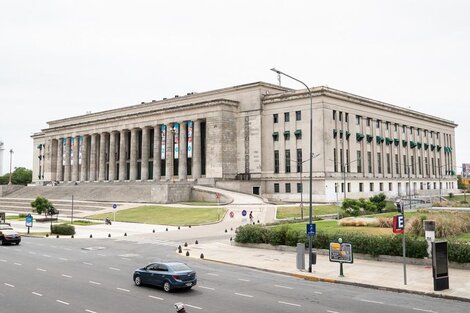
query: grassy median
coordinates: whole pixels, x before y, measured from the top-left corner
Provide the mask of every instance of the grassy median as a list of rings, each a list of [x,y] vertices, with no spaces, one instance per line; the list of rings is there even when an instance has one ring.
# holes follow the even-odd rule
[[[285,207],[277,207],[276,218],[279,219],[283,219],[294,218],[298,219],[301,218],[301,206],[287,206]],[[315,216],[333,214],[337,214],[339,207],[335,205],[316,205],[312,207],[313,213]],[[309,205],[304,203],[303,212],[304,219],[308,218],[309,212]]]

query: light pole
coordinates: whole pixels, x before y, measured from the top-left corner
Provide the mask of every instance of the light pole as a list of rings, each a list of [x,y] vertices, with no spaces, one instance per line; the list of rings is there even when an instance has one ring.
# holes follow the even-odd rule
[[[309,87],[303,82],[298,79],[291,76],[276,69],[277,68],[272,68],[271,70],[279,75],[283,75],[287,77],[300,83],[306,87],[308,91],[310,100],[310,130],[309,153],[310,159],[309,166],[310,164],[309,183],[309,224],[312,224],[312,217],[313,213],[312,204],[312,186],[313,178],[312,180],[313,173],[312,164],[313,142],[313,99],[311,91]],[[313,243],[312,236],[309,236],[309,248],[308,246],[309,254],[309,263],[308,272],[312,272],[313,255],[312,254],[312,245]]]
[[[12,155],[14,151],[12,150],[14,149],[10,149],[10,170],[9,181],[8,185],[11,185],[12,183]]]
[[[303,161],[295,160],[291,160],[291,162],[296,162],[297,166],[297,168],[299,171],[299,180],[301,188],[300,198],[301,216],[301,220],[303,220],[303,215],[304,217],[303,210],[303,191],[302,176],[303,170],[302,172],[303,167],[303,163],[304,163],[311,160],[310,159],[318,157],[321,154],[317,154],[315,155],[311,155],[311,158],[308,159]]]

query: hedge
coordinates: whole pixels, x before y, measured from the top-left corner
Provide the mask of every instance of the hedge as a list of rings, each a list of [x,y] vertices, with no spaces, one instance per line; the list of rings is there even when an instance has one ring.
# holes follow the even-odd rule
[[[348,242],[352,244],[354,252],[376,256],[381,255],[402,256],[402,235],[380,236],[376,236],[359,233],[325,233],[319,232],[313,238],[313,244],[315,248],[322,249],[329,249],[330,242],[336,242],[338,238],[342,238],[344,242]],[[239,243],[263,243],[275,245],[283,245],[294,246],[298,243],[308,243],[308,237],[304,230],[296,230],[288,227],[288,225],[283,225],[279,227],[264,227],[260,225],[246,225],[237,228],[236,233],[235,241]],[[470,245],[463,242],[449,242],[448,249],[448,257],[450,262],[465,263],[470,263]],[[406,244],[407,257],[414,258],[422,258],[427,257],[427,242],[411,236],[405,236]]]
[[[55,234],[62,235],[74,235],[75,233],[75,228],[73,225],[63,224],[58,224],[56,225],[52,225],[51,228],[51,232]]]

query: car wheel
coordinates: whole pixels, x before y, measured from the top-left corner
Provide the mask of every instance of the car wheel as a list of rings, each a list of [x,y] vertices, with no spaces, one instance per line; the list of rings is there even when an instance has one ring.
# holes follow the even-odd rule
[[[163,288],[165,292],[170,292],[171,290],[171,285],[169,281],[165,281],[163,285]]]
[[[136,286],[140,286],[142,285],[142,281],[140,276],[136,276],[135,275],[134,280]]]

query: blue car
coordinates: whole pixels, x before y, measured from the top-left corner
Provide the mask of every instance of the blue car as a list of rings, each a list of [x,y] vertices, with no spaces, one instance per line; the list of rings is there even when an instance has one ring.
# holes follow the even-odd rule
[[[135,270],[133,277],[135,285],[140,286],[145,284],[148,285],[152,285],[162,287],[164,291],[169,292],[174,289],[190,289],[197,284],[196,272],[194,271],[184,263],[172,262],[166,263],[156,262]]]

